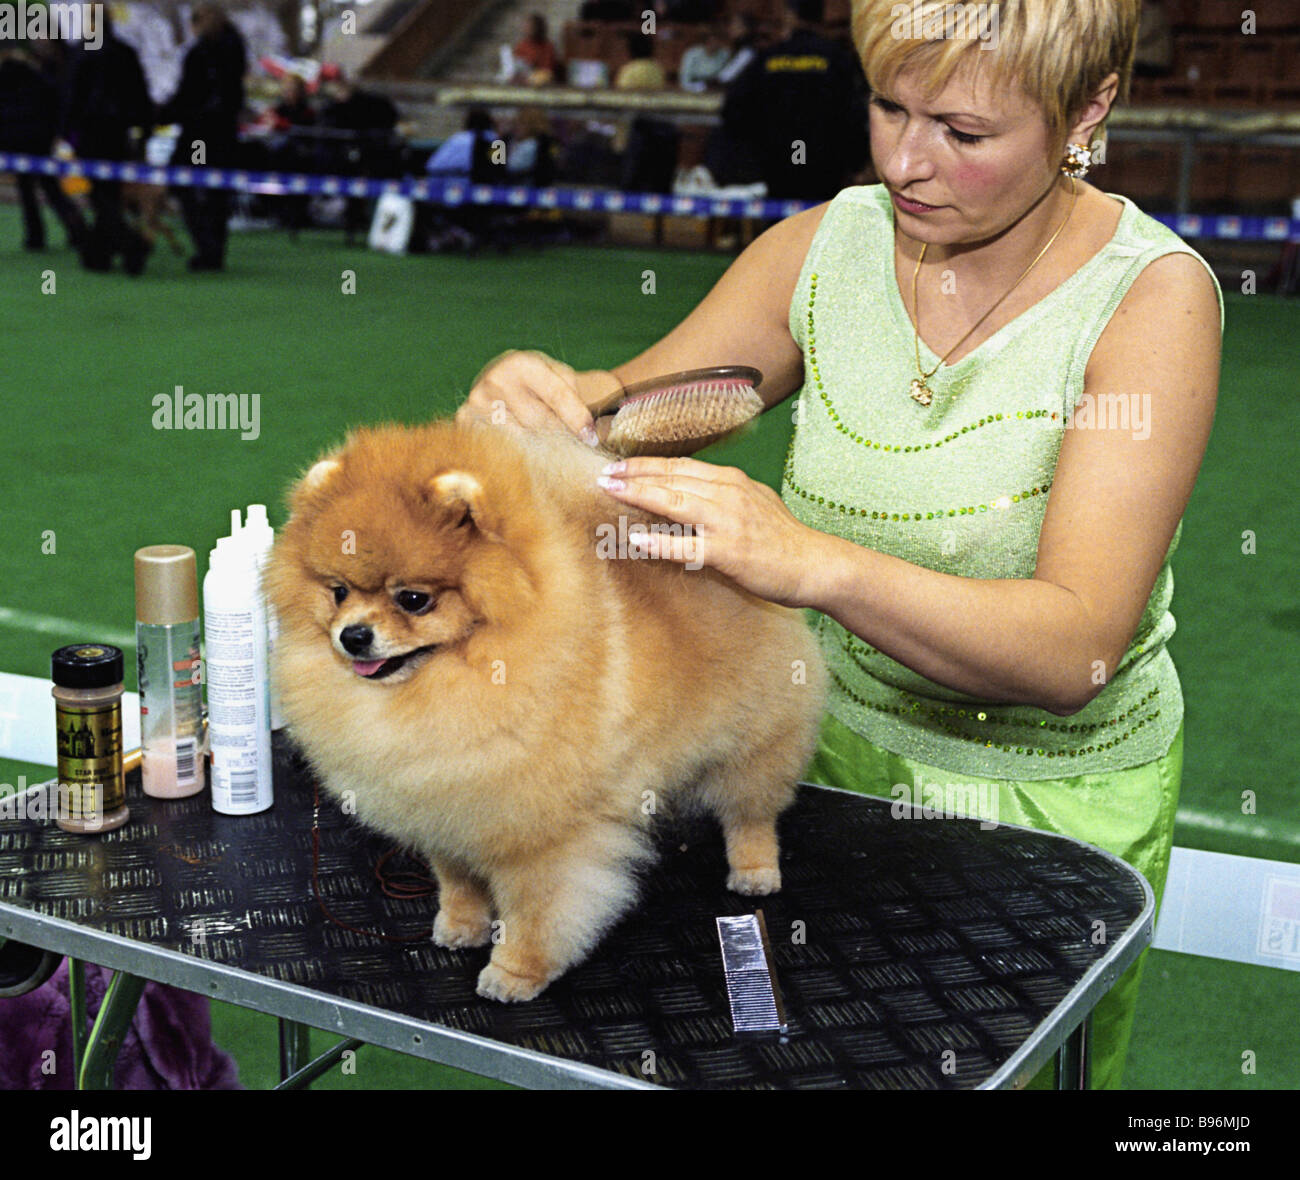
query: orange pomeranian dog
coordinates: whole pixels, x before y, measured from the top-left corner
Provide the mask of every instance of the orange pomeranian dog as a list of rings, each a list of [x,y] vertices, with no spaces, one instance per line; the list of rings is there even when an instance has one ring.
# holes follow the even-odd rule
[[[583,958],[635,901],[636,871],[652,858],[646,825],[674,802],[703,804],[721,822],[734,892],[759,895],[780,890],[776,822],[815,746],[824,693],[824,671],[816,643],[799,612],[759,600],[714,571],[651,559],[634,560],[615,540],[630,522],[659,522],[610,499],[594,483],[608,456],[565,434],[443,422],[421,427],[363,429],[309,471],[290,496],[291,517],[276,543],[267,573],[267,590],[279,619],[275,679],[287,725],[326,791],[353,804],[359,820],[427,858],[440,887],[433,939],[444,948],[494,946],[477,984],[480,995],[504,1001],[527,1001]]]

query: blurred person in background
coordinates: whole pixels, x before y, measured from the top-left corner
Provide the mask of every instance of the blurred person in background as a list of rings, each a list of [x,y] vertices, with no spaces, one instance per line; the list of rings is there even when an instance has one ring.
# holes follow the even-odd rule
[[[61,104],[56,84],[27,49],[15,42],[0,48],[0,151],[50,156],[57,136]],[[64,227],[69,244],[80,252],[85,246],[88,230],[79,208],[63,190],[58,177],[34,173],[18,173],[15,177],[23,218],[23,249],[40,252],[46,245],[45,228],[39,201],[41,193]]]
[[[485,108],[473,107],[467,112],[464,129],[453,134],[434,151],[427,161],[425,171],[428,176],[446,179],[458,179],[480,183],[501,183],[504,179],[503,167],[493,166],[491,144],[499,138],[490,113]]]
[[[392,148],[393,133],[399,120],[397,108],[385,95],[362,89],[346,75],[341,75],[332,87],[334,99],[321,113],[321,125],[336,131],[351,132],[350,140],[333,145],[335,152],[342,147],[346,159],[341,163],[336,160],[330,171],[341,171],[348,175],[375,176],[383,174],[396,175],[396,156]],[[350,196],[346,200],[344,218],[345,239],[350,243],[357,233],[364,231],[369,222],[371,202],[367,198]]]
[[[681,133],[672,121],[641,114],[634,118],[624,137],[624,127],[620,128],[614,139],[614,148],[622,154],[620,186],[626,192],[670,193],[675,172]],[[632,30],[625,36],[631,59],[620,68],[613,85],[619,90],[662,90],[667,88],[667,78],[661,66],[653,58],[653,38]]]
[[[510,182],[542,187],[552,184],[555,179],[555,163],[554,159],[555,139],[548,115],[545,110],[535,107],[525,107],[520,109],[513,123],[506,162]]]
[[[294,135],[295,129],[311,127],[316,124],[318,116],[304,79],[296,74],[288,73],[281,79],[280,98],[262,112],[257,122],[268,134],[266,146],[266,163],[270,171],[289,172],[310,172],[315,146]],[[306,193],[287,193],[277,198],[275,202],[279,221],[294,234],[307,224],[310,198]]]
[[[181,130],[171,162],[176,166],[230,167],[238,163],[238,124],[244,101],[244,79],[247,57],[243,38],[219,6],[206,0],[194,8],[190,22],[197,39],[185,54],[180,82],[174,96],[160,108],[159,122],[180,124]],[[188,265],[192,271],[218,271],[224,268],[231,200],[228,190],[186,185],[178,190],[186,226],[196,250]]]
[[[732,52],[726,40],[716,26],[710,26],[703,41],[690,46],[683,55],[679,67],[678,79],[681,88],[688,91],[701,92],[717,84],[720,72],[732,59]]]
[[[317,113],[309,95],[306,81],[297,74],[290,73],[285,75],[281,82],[281,97],[269,110],[277,129],[286,130],[296,126],[310,126],[317,121]]]
[[[1133,70],[1135,77],[1163,77],[1171,74],[1173,55],[1173,36],[1168,16],[1159,0],[1142,0],[1140,14],[1137,44],[1135,52]]]
[[[730,58],[718,74],[715,81],[724,86],[729,85],[752,61],[757,51],[758,39],[758,25],[756,19],[747,12],[738,11],[732,13],[726,30],[730,49]]]
[[[153,125],[153,107],[136,50],[117,37],[107,10],[96,7],[96,14],[102,22],[102,45],[93,50],[83,47],[76,60],[67,117],[67,136],[81,159],[121,161],[141,158],[144,136]],[[142,273],[151,244],[127,223],[123,214],[121,181],[95,179],[89,197],[94,219],[81,255],[84,267],[98,271],[109,270],[119,254],[126,271],[134,276]]]
[[[330,88],[332,98],[321,113],[321,124],[338,129],[365,132],[394,130],[399,119],[397,108],[386,96],[360,88],[355,81],[341,73]]]
[[[613,85],[617,90],[661,90],[667,88],[667,78],[662,68],[653,57],[653,39],[636,31],[629,31],[624,39],[631,59],[622,65],[616,75]]]
[[[555,81],[560,73],[560,58],[555,46],[549,39],[546,19],[540,13],[532,13],[526,19],[524,36],[513,46],[512,53],[520,80],[530,85],[542,85]]]
[[[832,197],[865,163],[869,152],[864,81],[861,68],[848,48],[823,37],[816,27],[823,19],[823,0],[787,0],[784,39],[760,52],[728,89],[722,111],[722,130],[729,140],[750,145],[771,199],[821,199]]]

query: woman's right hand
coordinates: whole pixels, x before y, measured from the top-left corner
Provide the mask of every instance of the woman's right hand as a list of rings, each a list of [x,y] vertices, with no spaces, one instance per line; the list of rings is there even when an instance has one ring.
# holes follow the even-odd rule
[[[499,355],[487,364],[476,377],[468,397],[455,415],[458,422],[480,420],[499,425],[513,425],[527,429],[565,429],[594,443],[593,417],[583,396],[584,391],[595,400],[602,391],[589,392],[585,387],[588,374],[580,374],[570,366],[538,351],[511,350]],[[618,387],[617,379],[611,374],[605,374],[611,392]]]

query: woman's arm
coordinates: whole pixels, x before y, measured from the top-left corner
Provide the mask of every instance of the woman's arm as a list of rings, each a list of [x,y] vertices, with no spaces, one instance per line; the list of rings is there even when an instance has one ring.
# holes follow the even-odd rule
[[[804,378],[802,351],[789,331],[789,308],[806,254],[828,204],[824,203],[778,222],[753,241],[736,259],[696,308],[669,334],[637,356],[611,370],[625,385],[681,370],[719,365],[743,364],[758,368],[764,376],[758,392],[769,409],[802,386]]]
[[[699,305],[662,340],[613,370],[578,371],[537,351],[510,351],[491,360],[476,378],[457,419],[512,420],[527,428],[566,428],[577,434],[592,425],[591,407],[604,401],[622,385],[687,369],[727,364],[745,364],[758,368],[765,377],[758,391],[769,408],[803,384],[803,357],[788,328],[789,307],[805,255],[825,210],[825,203],[790,217],[769,228],[743,251]]]
[[[632,459],[622,463],[612,495],[694,527],[695,539],[650,539],[647,550],[679,560],[703,561],[763,598],[821,610],[880,651],[937,683],[992,703],[1029,704],[1063,716],[1082,709],[1112,676],[1134,634],[1196,477],[1210,432],[1218,383],[1219,311],[1213,284],[1201,263],[1187,255],[1170,255],[1149,265],[1135,282],[1095,346],[1085,377],[1085,390],[1063,443],[1040,535],[1037,565],[1032,579],[980,580],[937,572],[808,528],[794,519],[774,492],[737,471],[686,460]],[[1127,427],[1098,420],[1097,405],[1117,395],[1129,401]]]

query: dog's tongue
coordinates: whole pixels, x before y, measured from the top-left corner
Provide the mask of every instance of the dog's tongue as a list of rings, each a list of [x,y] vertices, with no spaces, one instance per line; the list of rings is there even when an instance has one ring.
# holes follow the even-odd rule
[[[374,675],[382,666],[387,661],[383,659],[377,660],[357,660],[353,661],[354,671],[361,676],[369,677]]]

